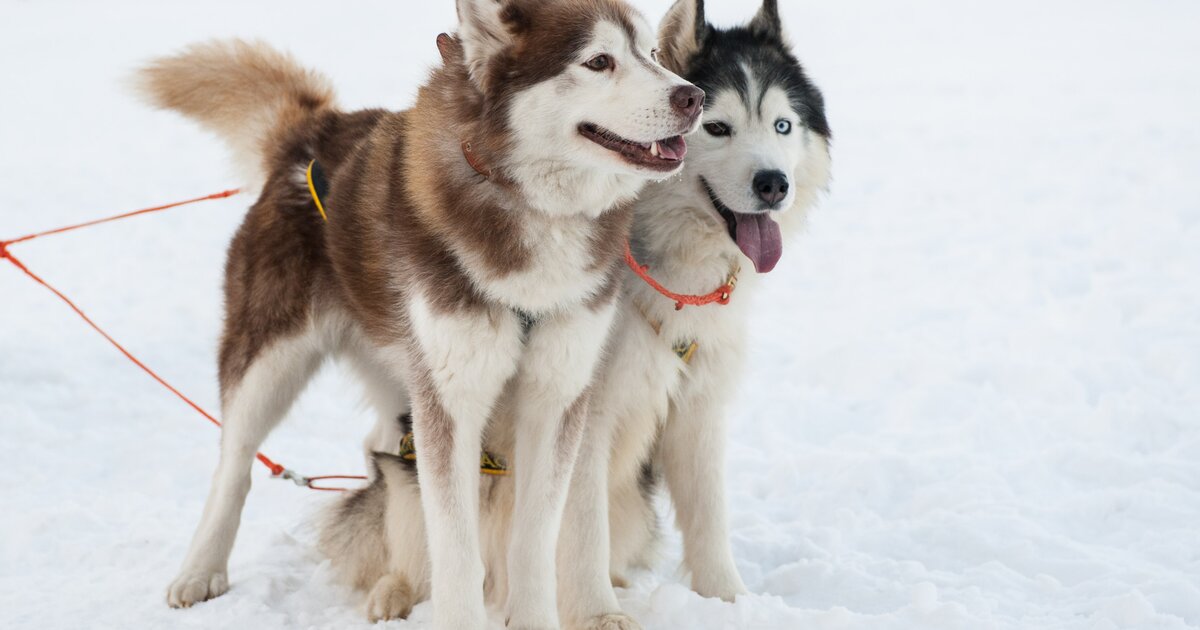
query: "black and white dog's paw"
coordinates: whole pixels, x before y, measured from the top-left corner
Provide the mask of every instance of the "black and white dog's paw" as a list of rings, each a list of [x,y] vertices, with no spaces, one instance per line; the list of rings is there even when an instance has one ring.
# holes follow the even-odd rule
[[[629,616],[621,613],[603,615],[591,618],[576,628],[570,630],[642,630],[642,627],[636,620]]]
[[[693,578],[693,590],[704,598],[718,598],[727,602],[733,603],[738,596],[747,594],[747,590],[740,579],[735,576],[731,578],[703,579]]]

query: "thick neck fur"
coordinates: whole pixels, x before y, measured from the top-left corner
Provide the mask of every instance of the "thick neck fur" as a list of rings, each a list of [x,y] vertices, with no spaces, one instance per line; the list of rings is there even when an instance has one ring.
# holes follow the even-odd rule
[[[713,318],[742,317],[766,274],[757,274],[730,237],[725,223],[696,184],[696,190],[681,182],[665,182],[648,186],[635,206],[633,248],[639,263],[649,266],[651,275],[670,290],[686,294],[707,294],[725,282],[731,272],[740,269],[737,286],[729,306],[688,307],[676,312],[673,302],[659,294],[632,273],[627,274],[626,293],[648,318],[663,322],[665,332],[677,337],[704,336],[718,330],[709,325]],[[810,200],[806,199],[778,217],[786,244],[803,224]]]
[[[720,216],[695,175],[686,171],[682,178],[648,185],[635,205],[632,244],[639,263],[649,266],[654,278],[674,292],[688,294],[705,294],[720,286],[732,270],[740,269],[736,290],[728,306],[689,307],[675,312],[673,304],[631,273],[627,274],[626,292],[650,318],[664,322],[664,329],[677,325],[677,335],[705,334],[705,324],[716,318],[740,316],[767,274],[758,274],[730,236],[726,222]],[[830,158],[828,138],[814,134],[812,152],[794,169],[793,180],[798,192],[789,210],[772,214],[782,231],[784,250],[781,264],[787,264],[794,236],[802,230],[807,214],[830,185]]]
[[[421,90],[415,108],[406,114],[407,143],[404,149],[404,181],[420,222],[456,260],[456,266],[468,275],[477,293],[488,300],[533,314],[577,306],[605,292],[628,233],[631,216],[630,203],[616,204],[619,195],[610,192],[580,209],[579,197],[588,191],[573,191],[567,184],[548,185],[541,199],[532,199],[520,182],[510,134],[475,86],[462,64],[450,59]],[[462,141],[469,140],[493,176],[485,179],[463,156]],[[544,209],[546,203],[560,210],[554,213]]]

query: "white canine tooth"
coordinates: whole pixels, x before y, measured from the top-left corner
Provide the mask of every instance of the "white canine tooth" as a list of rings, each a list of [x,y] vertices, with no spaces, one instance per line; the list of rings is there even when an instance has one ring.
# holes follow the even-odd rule
[[[660,157],[660,151],[659,144],[656,140],[651,146],[651,150],[650,151],[652,156],[656,157]]]

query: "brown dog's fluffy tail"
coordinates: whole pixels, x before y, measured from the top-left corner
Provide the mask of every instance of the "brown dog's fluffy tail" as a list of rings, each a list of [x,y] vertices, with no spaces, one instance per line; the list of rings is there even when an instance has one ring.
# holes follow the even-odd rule
[[[262,43],[237,40],[221,40],[192,45],[179,54],[154,60],[138,71],[135,78],[138,90],[155,106],[180,112],[219,135],[231,147],[236,162],[251,186],[261,185],[267,174],[270,147],[277,141],[281,131],[303,123],[317,113],[334,108],[334,95],[329,81],[318,73],[302,68],[293,58]]]

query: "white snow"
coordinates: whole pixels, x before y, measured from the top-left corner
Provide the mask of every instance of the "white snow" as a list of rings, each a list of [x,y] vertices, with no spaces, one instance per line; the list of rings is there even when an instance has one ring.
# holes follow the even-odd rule
[[[649,629],[1200,629],[1200,70],[1200,5],[1182,0],[1011,2],[786,1],[783,13],[801,56],[827,96],[835,137],[835,186],[803,237],[790,244],[752,323],[754,359],[733,416],[730,462],[735,556],[753,594],[733,605],[696,597],[679,571],[679,538],[667,538],[663,563],[622,592],[622,604]],[[0,628],[366,628],[357,597],[332,583],[329,568],[314,550],[310,516],[329,497],[273,480],[259,468],[231,566],[232,591],[186,612],[167,609],[163,597],[197,520],[217,452],[217,431],[126,362],[42,288],[0,263]],[[120,85],[134,63],[200,38],[233,35],[265,38],[334,76],[345,105],[405,107],[435,54],[434,35],[453,26],[452,1],[105,2],[4,0],[0,7],[0,238],[222,189],[234,185],[219,144],[179,118],[145,110]],[[249,199],[235,198],[14,247],[14,253],[62,288],[152,366],[209,407],[216,407],[215,362],[223,249]],[[371,424],[353,381],[330,368],[264,450],[305,473],[360,472],[359,443]],[[710,10],[725,24],[748,16],[744,2],[709,0]],[[430,609],[425,605],[389,628],[429,628]],[[638,3],[657,21],[668,1]]]

